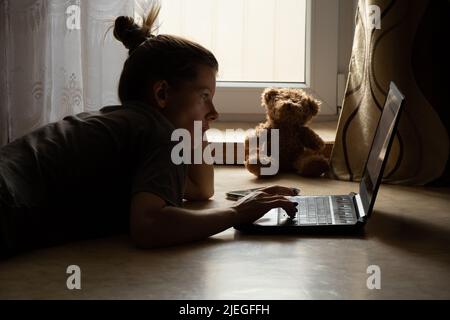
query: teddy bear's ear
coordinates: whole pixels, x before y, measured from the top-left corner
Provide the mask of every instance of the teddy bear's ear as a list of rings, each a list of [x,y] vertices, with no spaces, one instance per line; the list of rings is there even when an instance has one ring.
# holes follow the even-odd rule
[[[278,94],[278,90],[274,88],[269,88],[265,90],[262,95],[262,102],[267,105],[271,103],[275,99]]]
[[[309,97],[306,99],[306,103],[309,109],[312,116],[316,116],[318,113],[320,109],[320,102],[311,97]]]

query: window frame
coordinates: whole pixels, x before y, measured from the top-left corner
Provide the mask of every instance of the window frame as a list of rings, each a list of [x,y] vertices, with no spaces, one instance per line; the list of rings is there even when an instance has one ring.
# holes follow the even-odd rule
[[[332,120],[337,119],[337,93],[338,57],[339,0],[307,0],[306,7],[307,17],[306,28],[305,83],[283,83],[261,82],[227,82],[217,81],[216,90],[214,101],[216,108],[220,115],[219,121],[261,121],[265,115],[265,111],[261,106],[261,101],[260,97],[263,90],[268,87],[282,87],[301,88],[322,101],[321,110],[317,118],[321,120]]]

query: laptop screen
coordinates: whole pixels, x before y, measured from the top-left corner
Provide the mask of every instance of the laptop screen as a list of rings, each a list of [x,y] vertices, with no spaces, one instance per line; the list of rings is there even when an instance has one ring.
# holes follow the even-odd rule
[[[400,113],[404,98],[392,82],[382,113],[368,157],[360,185],[360,194],[365,213],[370,215],[374,205],[378,189],[382,179],[385,165],[386,164],[398,122]]]

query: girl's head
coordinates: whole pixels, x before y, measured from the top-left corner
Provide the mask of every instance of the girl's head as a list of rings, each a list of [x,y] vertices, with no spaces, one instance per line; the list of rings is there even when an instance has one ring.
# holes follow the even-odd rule
[[[218,62],[211,52],[197,43],[175,36],[167,35],[153,35],[154,24],[159,13],[160,8],[154,5],[145,19],[142,26],[137,25],[131,17],[120,16],[115,20],[114,35],[129,51],[129,56],[124,65],[119,84],[119,97],[122,103],[129,101],[141,101],[159,109],[172,123],[177,128],[186,128],[193,134],[194,121],[202,121],[204,130],[207,130],[209,122],[215,120],[218,116],[212,101],[215,91],[218,68]]]

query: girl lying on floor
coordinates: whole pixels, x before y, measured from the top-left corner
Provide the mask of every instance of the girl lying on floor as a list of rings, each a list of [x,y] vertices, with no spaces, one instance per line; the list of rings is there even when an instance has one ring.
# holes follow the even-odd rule
[[[174,164],[171,158],[171,135],[174,129],[183,128],[193,134],[194,122],[201,121],[204,132],[218,116],[213,103],[218,69],[218,62],[212,53],[198,44],[176,36],[152,34],[153,26],[159,12],[159,7],[153,7],[141,27],[132,18],[121,16],[115,20],[114,35],[129,51],[129,56],[124,65],[118,88],[121,105],[104,107],[97,112],[84,112],[44,126],[0,148],[0,253],[5,257],[26,250],[63,243],[72,240],[105,236],[120,232],[129,231],[131,237],[138,247],[149,248],[173,245],[206,238],[238,224],[252,223],[272,208],[281,207],[293,216],[295,204],[283,197],[297,193],[292,189],[280,187],[267,188],[251,194],[228,208],[193,211],[182,208],[183,200],[207,200],[214,194],[213,166],[205,164]]]

